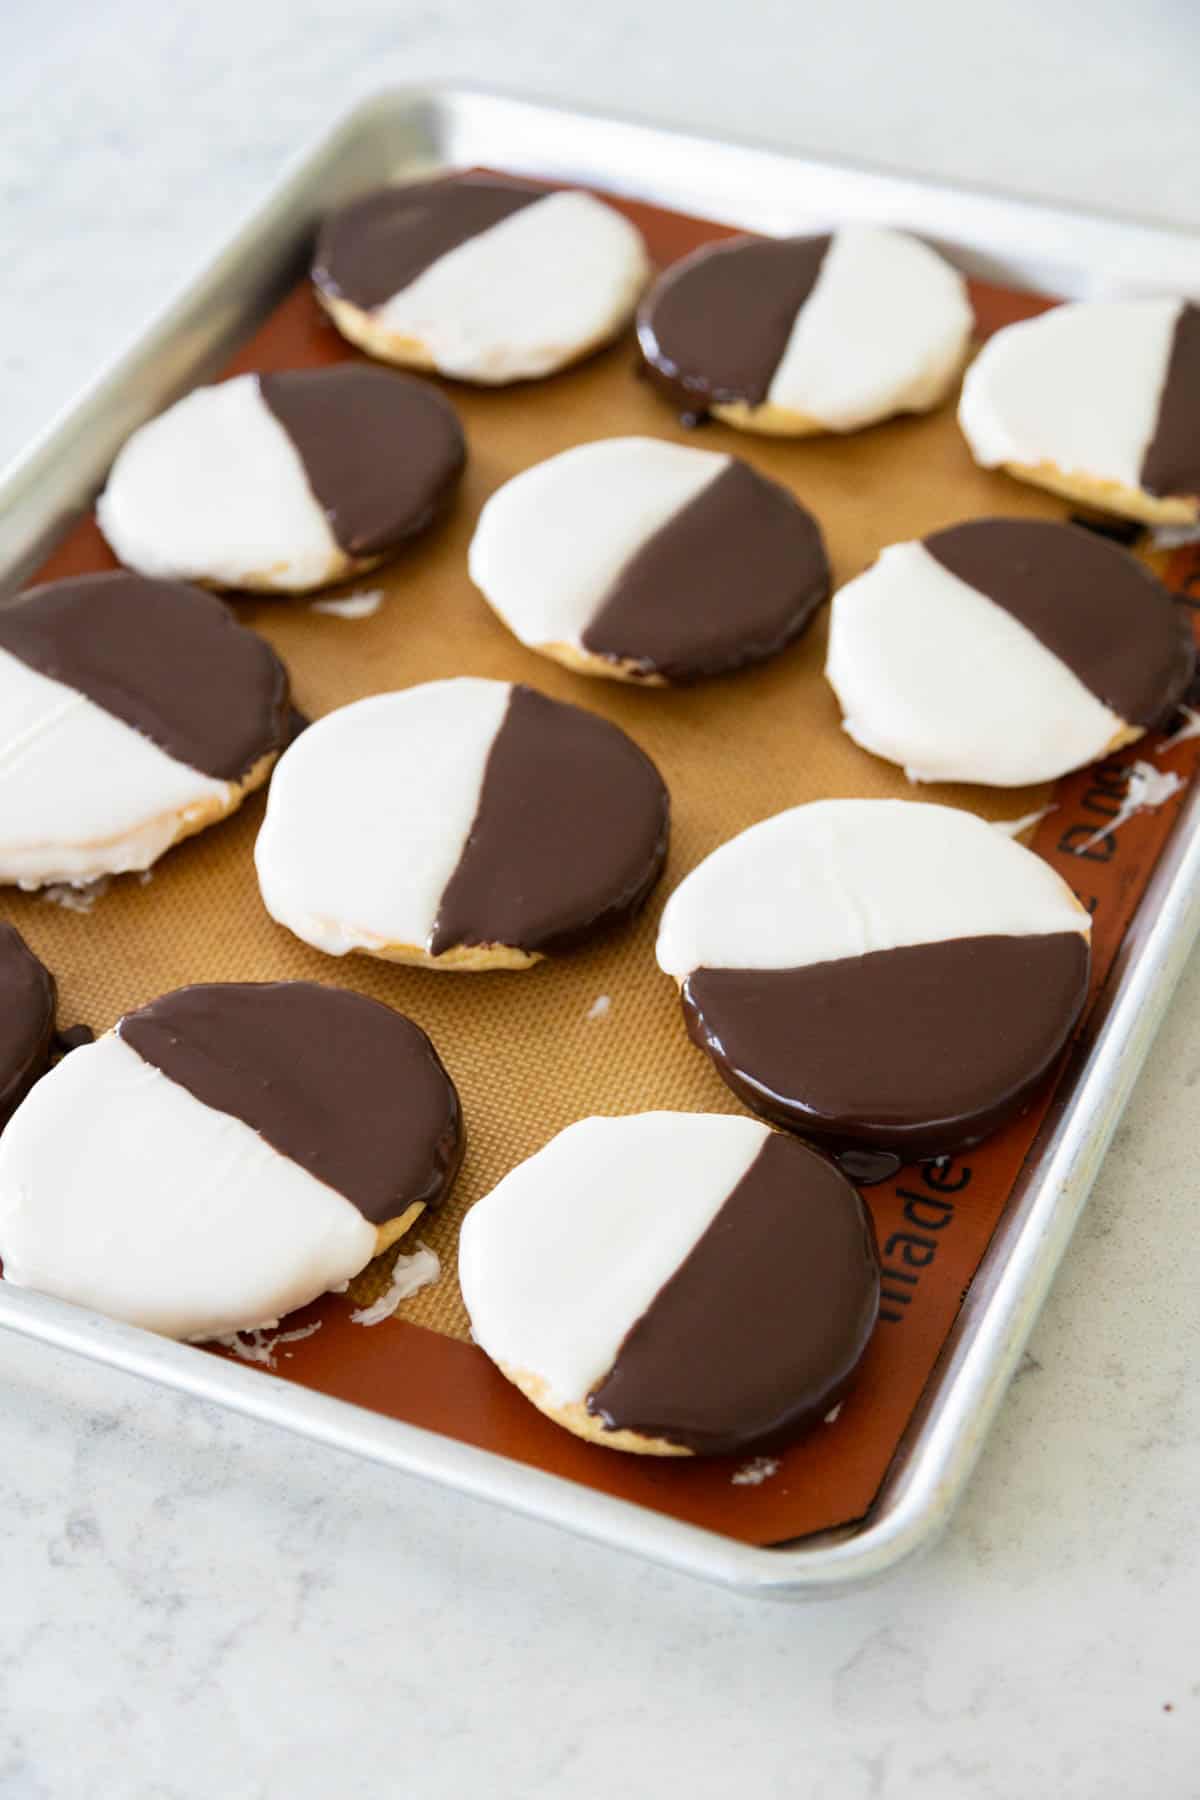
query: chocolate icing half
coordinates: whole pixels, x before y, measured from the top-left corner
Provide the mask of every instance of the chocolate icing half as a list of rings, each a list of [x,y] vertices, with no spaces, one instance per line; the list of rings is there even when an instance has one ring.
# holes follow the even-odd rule
[[[1147,529],[1141,520],[1123,518],[1085,510],[1075,510],[1069,516],[1069,523],[1084,530],[1128,548],[1133,546]]]
[[[1200,496],[1200,307],[1185,302],[1177,320],[1154,428],[1140,471],[1141,486],[1150,493],[1161,496]]]
[[[435,1207],[452,1185],[464,1150],[461,1111],[456,1089],[426,1034],[411,1020],[382,1003],[342,989],[299,981],[268,984],[205,984],[178,989],[122,1018],[117,1033],[143,1058],[206,1105],[241,1120],[281,1153],[351,1201],[370,1222],[378,1225],[401,1215],[413,1202]]]
[[[1090,949],[1080,932],[948,939],[780,970],[697,969],[683,983],[682,999],[689,1035],[709,1054],[723,1079],[745,1104],[777,1124],[844,1146],[862,1144],[895,1151],[906,1158],[947,1153],[973,1145],[1021,1110],[1062,1050],[1082,1011],[1087,991]]]
[[[281,750],[288,738],[289,683],[285,666],[264,639],[239,624],[224,602],[185,583],[114,572],[71,578],[31,589],[0,609],[0,648],[40,673],[70,687],[146,737],[172,757],[218,780],[239,781],[266,755]]]
[[[342,550],[355,557],[377,555],[427,528],[447,504],[459,482],[467,456],[464,436],[453,406],[428,382],[349,361],[326,368],[259,375],[262,399],[289,436],[302,461],[308,481]]]
[[[319,233],[312,278],[320,291],[369,311],[383,304],[452,250],[545,196],[547,189],[488,176],[457,175],[404,186],[391,186],[375,190],[332,212]]]
[[[582,636],[583,647],[594,654],[637,664],[645,673],[659,673],[675,683],[696,680],[767,658],[801,634],[829,593],[830,572],[821,534],[814,519],[788,491],[736,458],[631,557]]]
[[[5,1123],[39,1077],[47,1070],[55,1042],[56,981],[12,925],[0,922],[0,1124]]]
[[[865,1147],[848,1147],[833,1152],[835,1162],[844,1174],[858,1187],[878,1185],[893,1178],[903,1165],[900,1158],[895,1152]]]
[[[740,238],[699,250],[667,270],[648,295],[639,312],[637,336],[654,383],[688,416],[702,417],[712,405],[742,402],[755,406],[764,401],[791,334],[796,315],[814,287],[832,238],[823,235],[788,239]]]
[[[794,1141],[772,1134],[703,1235],[627,1334],[606,1377],[588,1397],[588,1409],[611,1427],[665,1440],[704,1454],[730,1453],[778,1444],[820,1421],[846,1390],[869,1342],[879,1308],[879,1263],[870,1218],[856,1190],[827,1160]]]
[[[942,566],[1004,609],[1060,659],[1097,698],[1129,724],[1151,727],[1167,717],[1189,685],[1197,657],[1187,612],[1151,572],[1123,549],[1083,529],[1046,520],[986,519],[966,522],[925,537],[923,546]]]
[[[289,747],[312,723],[311,719],[298,707],[291,705],[288,710],[284,748]]]
[[[525,685],[515,685],[487,760],[477,813],[461,857],[445,890],[428,947],[435,955],[457,945],[505,945],[532,952],[562,949],[631,913],[645,900],[662,870],[669,836],[669,797],[655,765],[621,729],[588,711],[550,699]]]

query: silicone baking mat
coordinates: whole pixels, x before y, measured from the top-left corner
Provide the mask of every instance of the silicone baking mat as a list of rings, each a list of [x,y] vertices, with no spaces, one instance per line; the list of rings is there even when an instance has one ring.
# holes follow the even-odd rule
[[[738,1105],[685,1035],[674,984],[658,972],[652,951],[661,902],[686,871],[732,833],[785,807],[824,796],[913,796],[964,806],[990,819],[1013,820],[1052,804],[1033,840],[1095,913],[1094,983],[1102,983],[1178,809],[1170,802],[1112,829],[1134,760],[1191,775],[1200,744],[1147,741],[1050,789],[911,788],[901,774],[850,743],[823,677],[825,615],[800,644],[760,669],[685,691],[640,690],[572,675],[515,643],[468,582],[466,550],[482,501],[510,475],[564,448],[591,439],[639,432],[732,451],[796,491],[822,523],[838,584],[863,569],[885,544],[981,514],[1065,517],[1067,504],[973,465],[949,406],[842,439],[766,440],[713,424],[689,434],[640,379],[632,337],[551,381],[494,392],[447,386],[468,433],[471,462],[454,515],[440,530],[381,570],[327,596],[381,591],[375,615],[352,620],[316,613],[306,602],[239,601],[239,611],[288,661],[297,704],[312,717],[366,694],[460,672],[527,682],[613,718],[655,758],[672,792],[674,839],[665,879],[635,928],[522,974],[446,975],[353,958],[335,962],[297,942],[268,918],[258,899],[251,854],[264,803],[260,794],[232,820],[170,852],[147,881],[125,876],[77,909],[8,891],[0,905],[60,978],[60,1020],[107,1028],[127,1009],[186,981],[309,978],[356,987],[409,1013],[430,1032],[461,1090],[469,1136],[468,1156],[451,1202],[416,1233],[442,1257],[442,1278],[373,1328],[351,1322],[351,1312],[387,1287],[390,1256],[363,1273],[347,1296],[329,1296],[285,1323],[319,1330],[277,1341],[263,1379],[284,1378],[492,1450],[753,1544],[777,1544],[860,1519],[868,1510],[1015,1181],[1050,1096],[972,1154],[909,1169],[868,1193],[885,1267],[882,1318],[857,1384],[836,1417],[770,1463],[633,1458],[579,1442],[538,1415],[472,1345],[454,1274],[457,1227],[465,1209],[513,1165],[578,1116],[658,1108],[736,1111]],[[245,344],[227,372],[311,366],[354,357],[301,285]],[[660,266],[727,231],[703,221],[616,199],[642,229]],[[93,522],[79,523],[41,570],[39,580],[114,566]],[[973,283],[980,337],[1051,302]],[[1200,555],[1185,549],[1164,572],[1200,598]]]

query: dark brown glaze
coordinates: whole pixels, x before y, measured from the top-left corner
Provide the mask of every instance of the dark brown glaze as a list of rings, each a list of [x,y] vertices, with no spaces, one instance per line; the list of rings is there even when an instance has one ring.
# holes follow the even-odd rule
[[[300,456],[312,492],[324,511],[336,541],[350,556],[367,557],[385,552],[429,527],[449,502],[460,481],[466,459],[466,443],[452,404],[427,382],[351,361],[319,369],[260,375],[259,384],[265,404],[285,430]]]
[[[239,781],[267,755],[282,750],[288,738],[289,682],[284,664],[264,639],[239,624],[224,602],[187,584],[113,572],[76,577],[32,589],[0,609],[0,647],[43,675],[65,684],[139,732],[172,757],[218,780]]]
[[[284,748],[288,747],[311,725],[312,721],[302,710],[293,705],[289,707],[285,730],[286,734]]]
[[[1120,547],[1076,526],[1029,519],[984,519],[959,524],[924,538],[924,548],[945,568],[1009,613],[1069,668],[1094,695],[1127,723],[1150,728],[1168,716],[1187,688],[1195,668],[1196,652],[1187,608],[1178,604],[1151,571]]]
[[[1133,547],[1147,528],[1141,520],[1125,519],[1092,511],[1076,510],[1069,515],[1069,523],[1082,529],[1128,548]]]
[[[441,257],[543,197],[548,189],[489,176],[457,175],[404,186],[391,186],[372,191],[328,215],[319,234],[312,276],[319,292],[370,311],[403,290]]]
[[[878,1185],[893,1178],[903,1165],[895,1152],[864,1147],[849,1147],[833,1152],[834,1159],[841,1171],[858,1187]]]
[[[820,531],[813,517],[787,490],[734,459],[707,487],[646,541],[624,568],[583,634],[583,647],[594,655],[636,664],[639,670],[680,684],[730,671],[773,655],[802,634],[829,593],[830,571]]]
[[[815,284],[832,238],[827,235],[788,239],[741,238],[703,248],[666,270],[644,301],[638,316],[639,344],[652,380],[685,414],[698,419],[714,405],[742,402],[753,406],[763,403],[787,344],[797,314]]]
[[[1183,306],[1177,320],[1155,424],[1140,468],[1141,487],[1153,495],[1200,497],[1200,307],[1189,303]]]
[[[722,1078],[746,1105],[777,1124],[843,1147],[859,1144],[897,1152],[906,1159],[948,1153],[973,1145],[1020,1111],[1056,1060],[1081,1014],[1087,990],[1090,951],[1081,933],[953,938],[783,970],[698,969],[686,978],[681,994],[689,1035],[709,1054]]]
[[[454,946],[504,945],[531,952],[561,950],[633,913],[645,900],[663,870],[669,835],[669,797],[655,765],[621,729],[588,711],[550,699],[525,685],[515,685],[487,761],[477,813],[459,863],[445,889],[428,947],[435,956]]]
[[[55,1041],[56,981],[12,925],[4,922],[0,926],[0,1125],[4,1124],[49,1064]]]
[[[378,1225],[400,1216],[414,1202],[436,1207],[451,1187],[463,1153],[462,1117],[457,1091],[428,1037],[414,1022],[384,1004],[349,991],[309,982],[205,984],[178,989],[122,1018],[116,1031],[141,1057],[206,1105],[241,1120],[274,1148],[352,1202],[371,1223]]]
[[[607,1376],[588,1397],[587,1408],[608,1426],[683,1446],[699,1454],[723,1454],[779,1446],[820,1421],[844,1394],[862,1358],[876,1323],[880,1290],[879,1262],[870,1218],[855,1188],[822,1156],[773,1132],[718,1214],[627,1335]]]

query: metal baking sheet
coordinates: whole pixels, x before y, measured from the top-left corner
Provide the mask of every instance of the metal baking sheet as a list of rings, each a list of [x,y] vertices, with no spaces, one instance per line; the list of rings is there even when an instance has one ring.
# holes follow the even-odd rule
[[[939,243],[969,273],[1004,284],[1067,296],[1164,290],[1200,295],[1200,238],[1034,205],[482,94],[421,91],[383,95],[359,108],[298,163],[209,271],[30,451],[0,485],[0,579],[6,592],[20,585],[97,489],[114,452],[132,428],[215,368],[301,274],[314,223],[331,204],[372,183],[438,167],[478,164],[591,185],[750,229],[791,232],[854,217],[904,225]],[[784,1548],[753,1548],[456,1441],[27,1292],[0,1286],[0,1325],[44,1340],[695,1573],[751,1591],[789,1596],[830,1592],[872,1579],[934,1536],[959,1494],[1046,1290],[1200,922],[1200,811],[1191,792],[1120,955],[1118,969],[1096,1008],[875,1505],[862,1524]]]

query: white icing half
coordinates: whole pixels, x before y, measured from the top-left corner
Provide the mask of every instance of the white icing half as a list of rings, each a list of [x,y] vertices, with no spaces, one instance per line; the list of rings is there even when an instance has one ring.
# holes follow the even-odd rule
[[[576,646],[629,560],[730,465],[730,456],[639,436],[583,444],[527,469],[500,488],[483,507],[469,553],[469,574],[484,596],[520,641],[532,646],[566,643]]]
[[[235,797],[233,785],[206,775],[173,758],[147,738],[70,687],[35,671],[10,653],[0,650],[0,881],[34,887],[55,882],[86,882],[107,874],[146,868],[173,842],[190,816],[227,810]]]
[[[345,558],[312,491],[297,449],[262,397],[257,375],[245,374],[214,386],[198,388],[133,434],[118,455],[96,509],[102,531],[122,563],[149,577],[198,579],[233,588],[271,576],[278,587],[315,588],[344,568]]]
[[[477,810],[487,759],[506,712],[511,690],[508,683],[463,677],[370,697],[332,712],[302,733],[276,765],[255,858],[263,901],[271,915],[305,941],[331,955],[396,946],[424,946],[435,923],[442,894],[459,861]]]
[[[680,980],[699,967],[756,969],[792,968],[899,947],[974,936],[1090,932],[1090,918],[1049,864],[971,813],[906,800],[823,800],[793,808],[749,828],[714,851],[676,889],[664,908],[656,950],[661,969]]]
[[[612,208],[582,192],[553,193],[516,212],[448,252],[370,315],[385,330],[421,341],[442,373],[487,383],[543,376],[612,334],[631,312],[650,272],[644,244],[637,230]]]
[[[271,1147],[248,1125],[195,1099],[113,1033],[72,1053],[36,1085],[0,1137],[0,1248],[5,1278],[178,1339],[200,1339],[266,1326],[358,1272],[374,1253],[377,1232],[352,1203]]]
[[[1181,301],[1166,299],[1070,303],[1001,330],[986,343],[965,376],[958,420],[977,461],[985,466],[1052,464],[1066,474],[1082,475],[1139,490],[1141,465],[1155,427]]]
[[[657,1112],[616,1118],[591,1117],[572,1124],[509,1174],[467,1213],[459,1241],[459,1280],[475,1339],[495,1362],[540,1377],[552,1406],[581,1401],[609,1371],[626,1335],[696,1244],[756,1158],[770,1132],[767,1126],[745,1117]]]
[[[853,224],[835,233],[811,293],[798,313],[787,345],[768,389],[767,403],[805,415],[836,431],[855,430],[899,411],[925,411],[941,397],[965,353],[974,321],[963,277],[928,246],[902,232]]]
[[[886,547],[873,567],[838,591],[832,605],[826,673],[843,709],[845,730],[862,747],[902,766],[912,780],[958,780],[1014,786],[1049,780],[1102,756],[1124,724],[1025,626],[989,598],[940,564],[918,541]]]

